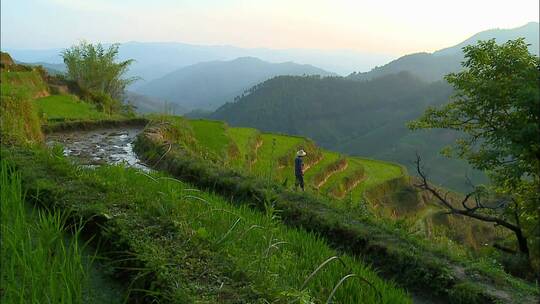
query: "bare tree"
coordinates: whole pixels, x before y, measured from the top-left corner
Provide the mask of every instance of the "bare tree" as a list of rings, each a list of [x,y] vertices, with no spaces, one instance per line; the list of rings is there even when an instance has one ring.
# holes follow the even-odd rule
[[[529,257],[529,250],[526,237],[523,233],[516,207],[517,205],[516,201],[510,197],[506,197],[495,202],[487,203],[483,201],[484,194],[478,188],[474,187],[474,190],[466,194],[462,200],[457,204],[452,202],[448,197],[449,191],[445,193],[435,187],[428,182],[426,173],[424,171],[421,164],[421,157],[417,153],[415,162],[417,172],[420,178],[418,183],[415,186],[432,194],[438,200],[441,205],[447,209],[449,214],[465,216],[485,222],[493,223],[496,226],[501,226],[511,231],[515,234],[518,244],[520,253],[524,254],[525,256]],[[513,218],[513,223],[504,217],[509,211]],[[501,249],[499,245],[495,247]]]

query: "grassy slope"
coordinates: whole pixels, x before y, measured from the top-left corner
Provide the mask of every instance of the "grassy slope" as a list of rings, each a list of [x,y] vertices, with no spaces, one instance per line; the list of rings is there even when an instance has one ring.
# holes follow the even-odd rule
[[[257,160],[252,169],[256,175],[268,177],[270,173],[273,178],[281,182],[287,180],[290,186],[294,181],[294,170],[289,166],[278,168],[277,159],[281,156],[289,154],[292,160],[296,148],[304,143],[306,139],[299,137],[268,133],[262,133],[263,143],[257,154]],[[236,162],[245,162],[245,156],[249,151],[249,138],[257,134],[257,130],[250,128],[225,127],[224,123],[215,121],[195,120],[189,120],[198,143],[216,153],[223,154],[229,139],[235,142],[240,150],[240,157]],[[348,157],[349,165],[347,169],[331,176],[321,189],[323,193],[334,186],[360,166],[364,166],[366,178],[351,191],[353,201],[359,201],[362,197],[364,191],[383,182],[403,175],[401,168],[397,165],[381,161],[352,157]],[[331,151],[323,151],[323,159],[306,171],[305,178],[308,187],[317,173],[339,158],[339,154]]]
[[[256,175],[268,177],[269,173],[280,182],[287,180],[290,186],[294,181],[294,173],[291,167],[278,168],[277,159],[284,155],[290,154],[291,159],[294,158],[295,148],[302,145],[306,139],[299,137],[268,133],[262,133],[263,143],[257,154],[257,160],[252,170]],[[216,121],[194,120],[189,120],[198,143],[219,155],[223,155],[229,141],[234,141],[240,150],[239,162],[245,161],[245,156],[248,152],[248,144],[250,137],[257,134],[257,130],[250,128],[243,128],[225,127],[224,123]],[[351,190],[352,200],[356,202],[361,199],[365,190],[384,182],[405,175],[401,168],[397,165],[381,161],[352,157],[348,157],[349,164],[347,169],[331,176],[321,188],[322,193],[326,192],[359,167],[364,165],[366,178]],[[323,151],[323,159],[307,171],[305,175],[306,184],[309,186],[315,175],[339,158],[340,154],[329,151]]]
[[[199,143],[204,143],[204,146],[208,148],[209,151],[218,155],[219,156],[223,156],[226,150],[227,146],[229,142],[229,138],[225,135],[226,125],[222,122],[217,121],[195,120],[191,120],[190,123],[192,127],[195,137]]]
[[[94,170],[78,170],[61,157],[42,152],[20,153],[11,151],[7,153],[22,170],[22,177],[31,192],[38,187],[48,195],[43,203],[61,208],[73,208],[77,213],[86,217],[105,216],[108,220],[101,224],[107,233],[102,235],[119,250],[132,252],[139,268],[149,275],[140,278],[140,288],[149,288],[151,295],[169,303],[184,303],[192,301],[208,303],[231,303],[248,302],[259,303],[263,298],[280,303],[286,303],[299,297],[312,297],[316,301],[324,301],[340,278],[351,272],[367,279],[383,294],[382,302],[377,299],[376,292],[358,280],[350,280],[339,288],[334,298],[337,303],[410,303],[408,296],[392,284],[382,280],[359,260],[346,255],[341,256],[347,268],[336,261],[330,264],[310,281],[305,290],[300,290],[303,281],[314,269],[326,259],[337,254],[320,238],[307,232],[287,228],[277,220],[270,208],[264,215],[247,207],[235,207],[221,197],[202,192],[195,192],[192,186],[159,174],[143,175],[135,170],[107,166]]]
[[[55,299],[59,302],[66,303],[122,303],[123,295],[118,285],[112,282],[94,267],[94,254],[80,242],[78,229],[73,237],[66,238],[68,231],[65,213],[51,213],[45,210],[25,206],[23,191],[20,175],[9,166],[6,161],[2,161],[0,171],[1,244],[2,243],[0,258],[2,266],[0,281],[2,288],[0,299],[1,303],[21,303],[21,298],[26,303],[41,303],[47,299]]]
[[[351,175],[353,172],[363,167],[363,165],[355,158],[348,157],[348,164],[347,169],[337,173],[329,179],[329,181],[322,186],[321,189],[322,192],[325,193],[332,190],[335,187],[339,187],[340,183],[342,183],[344,178]],[[359,188],[358,184],[355,188]]]
[[[5,71],[3,70],[0,74],[0,83],[2,94],[8,95],[16,91],[21,91],[21,90],[31,98],[48,95],[48,89],[47,85],[43,80],[39,72],[34,70],[28,71]]]
[[[312,185],[313,186],[312,182],[315,175],[323,170],[329,165],[334,162],[338,160],[340,156],[340,154],[333,152],[327,151],[323,151],[323,159],[320,161],[314,166],[305,172],[305,180],[308,185]],[[327,183],[331,183],[333,180],[334,176],[333,176],[328,179]]]
[[[251,128],[232,128],[228,127],[226,131],[226,135],[235,143],[239,150],[239,155],[238,159],[234,160],[233,165],[237,167],[244,168],[249,168],[248,164],[250,155],[254,152],[256,142],[255,141],[257,135],[260,134],[258,130]]]
[[[248,150],[252,147],[249,147],[249,140],[258,134],[258,130],[251,128],[228,128],[226,132],[229,137],[236,142],[239,148],[240,153],[243,157],[240,158],[245,160],[245,156],[251,151]]]
[[[110,116],[96,109],[95,105],[81,101],[76,97],[72,95],[51,95],[51,96],[35,99],[33,102],[34,107],[37,109],[38,113],[42,113],[45,118],[50,121],[67,120],[95,120],[117,118],[121,116]]]
[[[422,289],[425,293],[433,295],[441,294],[457,303],[493,303],[493,297],[508,297],[512,303],[521,303],[516,299],[536,293],[533,287],[504,273],[500,268],[489,266],[483,262],[473,261],[449,244],[436,243],[416,237],[397,223],[395,225],[385,220],[359,214],[356,209],[346,210],[321,197],[291,192],[274,184],[269,184],[263,179],[251,176],[243,176],[224,167],[206,162],[190,157],[180,150],[174,149],[168,152],[164,157],[159,157],[166,151],[162,143],[153,141],[155,129],[151,126],[147,135],[139,137],[135,147],[140,156],[151,163],[160,160],[158,168],[172,172],[178,177],[188,180],[209,191],[215,191],[229,197],[235,197],[235,204],[245,204],[264,210],[268,207],[261,198],[270,196],[269,201],[273,202],[284,222],[293,227],[300,227],[316,232],[341,250],[362,256],[373,264],[384,274],[394,278],[402,284],[413,289]]]
[[[33,108],[31,102],[32,97],[38,92],[44,90],[44,85],[43,81],[39,81],[40,74],[34,71],[30,72],[10,72],[2,70],[0,84],[0,116],[1,136],[2,142],[20,143],[39,142],[44,138],[40,128],[40,122],[37,113]]]
[[[362,158],[355,157],[354,160],[358,161],[365,169],[366,179],[356,187],[352,190],[352,196],[354,201],[361,199],[364,191],[369,188],[375,186],[384,182],[404,175],[405,173],[399,165],[381,161]]]
[[[257,160],[253,168],[254,172],[258,175],[267,177],[271,174],[274,178],[278,178],[280,180],[292,176],[292,173],[288,174],[285,170],[278,170],[277,159],[281,156],[289,153],[304,142],[304,139],[300,137],[289,136],[269,133],[264,133],[261,135],[263,142],[262,146],[259,149],[257,155]]]

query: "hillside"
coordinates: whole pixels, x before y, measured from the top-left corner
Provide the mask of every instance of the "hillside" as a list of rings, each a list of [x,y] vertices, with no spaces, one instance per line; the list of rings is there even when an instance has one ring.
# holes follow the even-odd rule
[[[137,92],[164,100],[189,110],[197,109],[214,110],[228,101],[232,101],[235,96],[239,95],[245,90],[258,83],[278,75],[320,75],[327,76],[333,74],[310,65],[302,65],[291,62],[281,63],[269,63],[256,58],[244,57],[229,61],[214,61],[200,63],[179,69],[161,78],[146,83],[137,89]]]
[[[402,71],[409,71],[425,81],[436,81],[441,80],[448,73],[459,71],[462,68],[460,64],[463,60],[463,54],[461,50],[463,46],[474,44],[479,40],[496,39],[497,43],[501,43],[522,37],[530,44],[529,49],[532,54],[539,54],[539,22],[531,22],[523,26],[511,29],[494,29],[481,32],[476,34],[462,42],[454,46],[439,50],[433,53],[418,53],[406,55],[392,61],[385,65],[373,68],[371,71],[362,73],[352,73],[347,77],[354,80],[368,80],[390,74],[398,73]]]
[[[277,77],[252,88],[250,93],[233,103],[229,103],[220,108],[210,116],[215,119],[224,120],[234,126],[247,126],[269,131],[308,136],[327,148],[345,153],[399,162],[412,170],[412,162],[416,151],[422,154],[431,173],[430,177],[436,182],[453,189],[467,189],[463,177],[470,172],[467,166],[462,162],[443,158],[438,152],[442,147],[452,142],[456,134],[446,131],[420,132],[412,132],[407,129],[406,122],[419,116],[428,105],[436,105],[446,102],[452,93],[451,87],[442,82],[426,83],[409,73],[404,72],[364,82],[357,82],[345,78],[293,77]],[[472,176],[475,181],[482,177],[477,174]]]
[[[186,113],[187,109],[177,104],[173,104],[164,100],[157,98],[141,94],[131,91],[126,91],[123,101],[135,107],[135,111],[142,114],[149,113],[166,113],[175,114]]]

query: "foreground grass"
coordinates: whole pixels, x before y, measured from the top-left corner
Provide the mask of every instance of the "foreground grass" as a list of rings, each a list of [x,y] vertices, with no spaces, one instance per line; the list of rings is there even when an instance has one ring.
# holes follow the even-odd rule
[[[2,161],[0,170],[1,218],[1,254],[2,270],[0,280],[1,291],[0,298],[2,303],[83,303],[84,290],[89,284],[86,268],[78,241],[78,232],[70,243],[66,243],[64,236],[66,228],[65,219],[62,215],[40,211],[29,213],[25,206],[20,176],[9,167],[6,162]]]
[[[279,220],[279,214],[269,204],[264,214],[245,207],[235,207],[221,197],[198,191],[186,184],[159,174],[145,175],[133,169],[106,166],[95,170],[77,170],[59,156],[52,156],[47,152],[19,153],[13,157],[22,170],[23,178],[30,188],[39,185],[42,190],[61,198],[58,202],[58,207],[71,207],[80,214],[104,217],[102,236],[112,242],[114,248],[130,253],[130,260],[136,260],[139,270],[131,274],[133,285],[142,291],[143,296],[172,303],[202,302],[207,303],[286,303],[303,299],[307,304],[309,299],[315,303],[324,302],[340,279],[349,274],[357,275],[341,285],[333,297],[334,303],[411,303],[404,291],[381,279],[360,261],[347,255],[341,257],[344,263],[334,260],[321,270],[303,287],[304,280],[325,260],[338,254],[321,239],[310,233],[285,227]],[[358,278],[364,278],[373,284],[374,289]],[[382,293],[382,300],[378,300],[378,292]]]
[[[150,127],[135,142],[135,148],[139,156],[149,163],[156,164],[156,168],[165,170],[202,188],[235,198],[235,203],[241,203],[252,207],[256,210],[267,210],[264,197],[273,197],[283,222],[292,227],[298,227],[315,231],[333,246],[356,256],[361,256],[374,265],[383,275],[398,280],[402,285],[430,296],[446,298],[450,303],[498,303],[503,299],[509,303],[529,303],[538,293],[535,287],[504,273],[503,269],[489,266],[489,272],[476,266],[474,260],[463,251],[459,256],[453,253],[453,246],[442,246],[437,242],[421,239],[415,236],[402,224],[375,218],[361,208],[344,208],[323,197],[318,197],[309,193],[303,194],[293,193],[276,183],[268,183],[266,179],[244,174],[204,161],[177,148],[169,149],[159,141],[160,135],[168,131]],[[395,171],[400,172],[400,167],[395,165]],[[375,161],[366,161],[377,166]]]

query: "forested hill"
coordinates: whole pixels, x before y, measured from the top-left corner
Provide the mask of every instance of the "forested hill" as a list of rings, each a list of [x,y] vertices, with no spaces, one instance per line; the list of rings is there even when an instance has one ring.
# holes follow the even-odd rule
[[[494,29],[481,32],[474,35],[462,42],[454,46],[439,50],[433,53],[417,53],[406,55],[388,63],[388,64],[375,68],[368,72],[362,73],[353,73],[347,77],[354,80],[367,80],[376,78],[385,75],[396,73],[403,71],[408,71],[416,75],[426,81],[437,81],[442,79],[446,74],[460,70],[463,59],[463,55],[462,48],[467,45],[476,44],[478,40],[485,40],[494,39],[499,43],[503,43],[509,40],[513,40],[522,37],[529,45],[529,51],[534,54],[539,54],[539,22],[531,22],[523,26],[511,29]]]
[[[215,61],[199,63],[179,69],[161,78],[151,81],[137,89],[137,92],[162,99],[190,110],[197,109],[214,110],[228,101],[232,101],[239,94],[253,85],[279,75],[334,75],[331,73],[310,65],[304,65],[291,62],[279,63],[269,63],[253,57],[243,57],[228,61]]]
[[[435,105],[447,102],[452,90],[450,86],[444,82],[427,83],[408,72],[397,73],[369,81],[360,82],[338,77],[276,77],[254,87],[236,102],[224,105],[210,116],[215,119],[225,120],[232,125],[254,127],[262,130],[307,136],[327,148],[347,153],[395,161],[410,166],[416,151],[422,153],[426,164],[431,170],[433,180],[455,189],[465,189],[463,183],[466,167],[463,163],[444,158],[437,152],[444,146],[452,142],[455,137],[451,132],[411,132],[406,127],[407,122],[420,116],[428,105]]]

